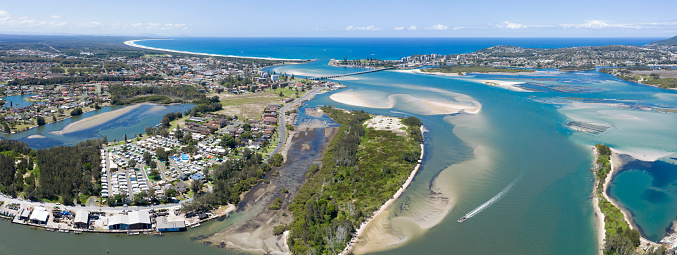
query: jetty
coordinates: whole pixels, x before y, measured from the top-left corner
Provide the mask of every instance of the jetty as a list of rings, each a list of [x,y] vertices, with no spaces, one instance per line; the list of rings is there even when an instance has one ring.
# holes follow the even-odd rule
[[[319,80],[330,79],[348,76],[358,75],[363,74],[376,72],[386,70],[394,69],[394,67],[387,67],[389,68],[384,68],[368,70],[364,71],[350,73],[344,74],[335,75],[318,77],[314,78],[310,78],[309,80]]]

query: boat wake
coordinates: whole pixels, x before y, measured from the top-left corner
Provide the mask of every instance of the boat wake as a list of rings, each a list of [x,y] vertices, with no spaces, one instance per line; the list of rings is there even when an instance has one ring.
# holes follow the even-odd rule
[[[518,177],[514,180],[500,192],[496,195],[481,205],[474,209],[458,220],[459,223],[464,221],[478,214],[498,201],[506,195],[513,187],[523,176],[524,175],[524,171],[522,171]]]

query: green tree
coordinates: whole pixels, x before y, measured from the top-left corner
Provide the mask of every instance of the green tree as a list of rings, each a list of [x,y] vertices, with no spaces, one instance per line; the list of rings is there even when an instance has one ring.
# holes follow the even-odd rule
[[[284,157],[279,153],[275,153],[271,158],[271,165],[275,166],[276,167],[280,167],[283,161],[284,161]]]
[[[70,114],[72,116],[77,116],[82,115],[83,112],[81,108],[79,107],[77,107],[71,111]]]
[[[202,183],[199,181],[197,181],[193,180],[191,184],[191,190],[197,195],[201,189],[202,187]]]
[[[144,159],[146,165],[150,164],[150,163],[152,159],[152,155],[148,151],[144,151],[143,155],[143,159]]]
[[[38,118],[37,116],[36,122],[37,120],[37,125],[40,126],[41,126],[45,125],[45,121],[44,117],[40,116]]]
[[[174,189],[169,189],[166,191],[166,195],[169,199],[171,197],[175,197],[176,195],[176,190]]]
[[[161,179],[160,173],[157,169],[153,168],[150,172],[150,174],[154,180],[158,180]]]

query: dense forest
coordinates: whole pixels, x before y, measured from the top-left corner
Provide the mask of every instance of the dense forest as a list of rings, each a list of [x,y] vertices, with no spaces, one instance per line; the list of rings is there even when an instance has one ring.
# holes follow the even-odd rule
[[[89,140],[73,146],[66,146],[52,147],[48,149],[42,149],[37,152],[37,163],[40,168],[39,175],[37,179],[39,184],[34,193],[27,190],[26,197],[30,199],[42,199],[55,200],[60,197],[64,204],[73,204],[73,199],[78,195],[98,195],[100,190],[98,182],[100,178],[100,151],[102,144],[100,140]]]
[[[23,176],[27,172],[31,172],[34,168],[34,160],[36,156],[36,151],[32,149],[25,143],[17,141],[4,140],[0,139],[0,192],[13,197],[17,195],[17,193],[24,191],[25,184]]]
[[[168,100],[172,103],[171,98],[178,98],[186,100],[203,99],[205,98],[204,94],[199,92],[195,87],[187,85],[169,86],[158,87],[154,86],[135,86],[114,85],[110,86],[111,100],[112,105],[120,105],[151,101],[155,102]]]
[[[306,182],[297,193],[288,208],[293,214],[293,222],[285,228],[290,229],[289,246],[293,254],[336,254],[343,250],[355,229],[370,216],[400,188],[416,165],[421,153],[420,146],[422,139],[419,128],[421,123],[417,118],[411,117],[402,122],[408,126],[409,136],[399,136],[390,131],[365,128],[362,123],[371,117],[363,111],[347,112],[329,107],[322,108],[332,119],[341,124],[339,131],[323,155],[321,168],[316,165],[311,166],[306,176]]]
[[[253,153],[246,148],[242,153],[241,159],[233,159],[226,161],[222,164],[214,166],[212,173],[208,178],[212,179],[213,183],[213,192],[200,195],[196,194],[193,201],[182,205],[182,211],[187,212],[197,212],[208,211],[221,205],[232,204],[236,204],[240,202],[240,195],[250,190],[257,184],[263,180],[266,172],[270,171],[270,165],[263,163],[261,154]]]
[[[17,141],[0,140],[0,192],[15,197],[21,194],[27,199],[34,200],[46,199],[55,201],[61,199],[64,204],[72,204],[76,195],[98,195],[99,191],[98,181],[100,177],[100,154],[101,142],[97,140],[90,140],[71,146],[54,147],[37,151],[33,150],[25,143]]]

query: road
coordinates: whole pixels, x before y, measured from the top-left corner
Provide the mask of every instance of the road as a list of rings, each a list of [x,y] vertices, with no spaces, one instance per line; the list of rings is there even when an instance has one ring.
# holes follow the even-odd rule
[[[286,113],[290,108],[295,107],[305,100],[312,98],[318,94],[323,88],[315,88],[303,96],[288,104],[283,106],[280,111],[280,116],[278,122],[278,132],[280,139],[277,146],[269,156],[265,160],[266,163],[272,156],[280,151],[286,142],[287,135],[286,128]]]

